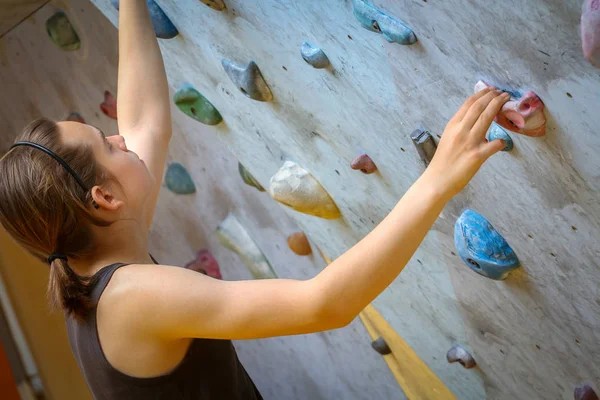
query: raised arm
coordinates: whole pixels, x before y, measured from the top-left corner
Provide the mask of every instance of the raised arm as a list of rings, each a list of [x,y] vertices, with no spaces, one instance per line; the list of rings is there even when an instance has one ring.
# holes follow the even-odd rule
[[[128,148],[138,154],[156,179],[152,192],[148,194],[148,205],[145,217],[148,229],[152,220],[155,206],[162,179],[166,154],[172,131],[169,93],[166,75],[162,57],[153,28],[145,0],[121,0],[119,15],[119,57],[118,80],[118,124],[120,134],[125,138]]]
[[[257,338],[315,332],[341,327],[347,324],[395,279],[408,262],[448,200],[468,183],[486,159],[504,147],[504,141],[485,142],[485,134],[495,116],[509,97],[488,89],[471,97],[448,124],[433,161],[427,170],[409,190],[386,218],[368,235],[314,278],[306,281],[284,280],[271,280],[228,282],[219,281],[191,271],[175,267],[167,268],[159,266],[132,266],[118,271],[116,278],[129,288],[112,302],[125,321],[133,314],[140,323],[141,335],[156,335],[169,339],[190,337],[241,339]]]

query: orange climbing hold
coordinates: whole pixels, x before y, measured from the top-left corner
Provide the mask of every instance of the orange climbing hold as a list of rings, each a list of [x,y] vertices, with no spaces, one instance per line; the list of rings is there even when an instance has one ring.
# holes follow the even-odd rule
[[[303,232],[296,232],[291,235],[287,238],[287,242],[290,249],[296,254],[302,256],[307,256],[313,253],[309,242],[306,236]]]
[[[108,91],[104,91],[104,102],[100,106],[102,112],[110,118],[117,120],[117,101],[115,97]]]

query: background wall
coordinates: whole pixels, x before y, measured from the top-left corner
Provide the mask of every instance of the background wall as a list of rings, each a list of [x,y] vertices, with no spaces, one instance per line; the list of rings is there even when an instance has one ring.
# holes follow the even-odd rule
[[[547,136],[535,139],[512,133],[516,151],[496,155],[465,190],[450,203],[405,271],[375,302],[386,318],[459,398],[571,399],[574,387],[584,382],[599,388],[600,268],[598,264],[600,228],[600,162],[596,156],[599,150],[600,73],[585,60],[580,49],[579,26],[581,1],[550,0],[525,4],[519,1],[411,0],[372,0],[379,8],[406,21],[420,40],[411,47],[386,42],[380,35],[363,29],[353,15],[351,1],[227,0],[227,12],[218,12],[195,0],[181,0],[176,2],[158,1],[182,34],[176,38],[161,42],[171,85],[190,82],[218,108],[226,121],[209,132],[223,141],[265,187],[286,158],[297,161],[320,181],[339,206],[344,218],[332,222],[286,210],[326,253],[336,258],[372,229],[388,212],[424,169],[408,135],[420,125],[440,136],[446,123],[480,79],[514,90],[534,90],[545,103],[548,117]],[[490,281],[466,268],[454,252],[453,225],[465,207],[481,212],[503,234],[521,259],[522,268],[503,282]],[[274,95],[272,103],[255,102],[244,96],[226,75],[220,62],[223,57],[243,64],[255,59]],[[300,58],[300,46],[304,39],[324,49],[332,63],[332,70],[314,70]],[[445,353],[456,342],[471,350],[480,367],[469,371],[446,363]],[[349,168],[349,162],[361,152],[367,152],[379,167],[380,173],[366,176]],[[91,0],[116,25],[117,13],[108,0]],[[188,132],[183,139],[188,146],[198,145],[204,139]],[[190,153],[190,162],[202,163]]]
[[[0,88],[0,118],[3,128],[0,138],[0,152],[5,152],[26,123],[39,115],[61,120],[74,111],[107,133],[117,131],[116,123],[102,114],[99,107],[106,89],[116,95],[117,69],[117,31],[91,3],[79,1],[54,1],[44,5],[22,23],[3,36],[0,42]],[[266,195],[244,184],[238,175],[236,159],[212,131],[190,119],[174,108],[174,138],[169,153],[169,161],[181,162],[189,171],[197,185],[197,194],[189,196],[178,196],[165,189],[161,194],[151,236],[150,252],[161,262],[176,265],[183,265],[194,258],[195,251],[208,247],[220,264],[225,280],[252,279],[246,267],[237,256],[220,245],[214,234],[217,224],[232,211],[245,226],[281,277],[304,279],[315,275],[325,264],[313,242],[313,256],[299,258],[287,248],[286,237],[299,229],[295,222]],[[236,347],[246,368],[267,399],[372,399],[405,398],[382,358],[370,348],[371,339],[358,319],[345,329],[312,335],[237,342]],[[50,312],[46,304],[47,268],[17,247],[3,231],[0,235],[0,271],[37,364],[49,398],[55,400],[86,399],[90,397],[72,356],[67,341],[61,316]],[[58,9],[64,9],[80,34],[82,48],[75,52],[63,52],[53,45],[46,33],[45,22]]]

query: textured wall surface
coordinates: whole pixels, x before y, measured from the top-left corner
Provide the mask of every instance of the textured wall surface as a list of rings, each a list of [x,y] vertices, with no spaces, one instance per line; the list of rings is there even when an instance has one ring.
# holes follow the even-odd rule
[[[194,121],[173,107],[174,137],[169,152],[169,162],[179,162],[188,169],[198,191],[192,195],[176,195],[165,188],[161,193],[151,234],[150,251],[164,264],[183,265],[192,260],[197,250],[208,247],[220,265],[225,280],[252,279],[248,269],[235,254],[220,245],[214,230],[230,211],[234,213],[258,245],[280,277],[305,279],[316,275],[325,264],[313,242],[313,256],[300,257],[292,253],[286,244],[286,237],[300,228],[268,195],[244,184],[238,173],[237,160],[212,130]],[[74,0],[51,2],[1,39],[0,118],[3,128],[0,137],[0,152],[5,152],[26,123],[39,116],[61,119],[75,111],[108,134],[117,133],[117,124],[99,111],[104,91],[109,90],[116,95],[117,71],[117,29],[89,2]],[[381,357],[371,349],[369,336],[358,319],[347,328],[313,335],[235,342],[240,358],[266,399],[371,399],[406,398]],[[46,270],[17,247],[3,234],[1,244],[0,269],[52,400],[78,400],[87,398],[87,390],[70,354],[60,315],[50,314],[45,306]],[[64,10],[81,38],[81,49],[71,52],[62,51],[52,43],[46,32],[45,21],[59,9]]]
[[[158,1],[180,31],[179,37],[161,42],[171,85],[191,83],[218,108],[225,122],[207,132],[223,140],[264,187],[286,159],[296,161],[317,178],[341,208],[343,219],[329,221],[287,210],[319,246],[334,258],[352,246],[385,216],[424,168],[408,135],[422,125],[437,136],[479,79],[511,89],[536,92],[546,104],[547,136],[538,139],[512,134],[516,150],[493,157],[464,192],[450,203],[405,271],[375,303],[385,317],[460,399],[569,399],[575,387],[585,381],[599,388],[600,290],[600,191],[600,135],[600,73],[583,58],[579,37],[580,1],[549,0],[525,5],[517,1],[472,1],[372,0],[383,11],[403,19],[420,40],[410,47],[386,42],[382,36],[362,28],[353,14],[352,1],[229,0],[227,11],[217,12],[196,0]],[[520,259],[523,267],[504,281],[492,281],[470,271],[454,253],[453,225],[465,207],[482,213],[505,237]],[[249,100],[230,80],[221,64],[222,57],[244,64],[255,59],[274,96],[270,103]],[[445,353],[455,342],[470,350],[480,366],[469,371],[445,362]],[[331,60],[331,69],[313,69],[299,54],[304,40],[322,48]],[[379,174],[364,175],[349,168],[350,160],[366,151],[379,167]],[[116,25],[117,13],[108,0],[91,0]],[[190,132],[185,137],[191,147],[203,140]]]

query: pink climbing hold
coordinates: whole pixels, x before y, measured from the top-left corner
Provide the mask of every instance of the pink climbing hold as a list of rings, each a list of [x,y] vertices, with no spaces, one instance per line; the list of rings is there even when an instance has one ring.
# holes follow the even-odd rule
[[[544,136],[546,133],[546,117],[544,111],[545,106],[541,99],[533,92],[529,91],[518,98],[512,97],[502,108],[499,114],[496,116],[495,121],[504,128],[516,133],[519,133],[527,136],[536,137]],[[475,86],[475,93],[480,91],[491,85],[480,80]]]
[[[196,259],[192,261],[185,265],[185,268],[198,272],[199,272],[216,279],[222,279],[222,275],[217,261],[207,249],[203,249],[198,251],[196,255]]]
[[[600,68],[600,0],[584,0],[582,8],[581,27],[582,48],[585,57],[591,64],[597,68]]]
[[[351,168],[355,170],[361,170],[365,174],[369,174],[373,173],[377,171],[377,167],[371,158],[366,154],[362,154],[355,159],[351,164]]]
[[[102,112],[110,118],[117,120],[117,101],[109,91],[104,91],[104,102],[100,106]]]

